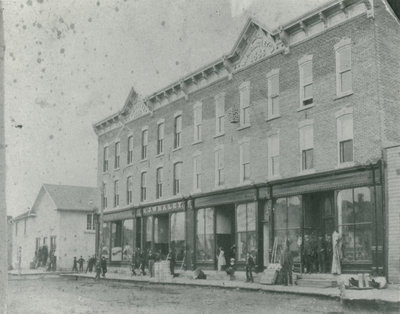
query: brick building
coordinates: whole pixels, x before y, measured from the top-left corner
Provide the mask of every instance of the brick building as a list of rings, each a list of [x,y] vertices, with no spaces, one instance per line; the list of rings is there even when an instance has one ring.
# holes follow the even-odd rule
[[[280,250],[285,239],[289,239],[297,271],[329,272],[330,262],[329,251],[332,232],[336,230],[342,235],[343,251],[342,264],[344,272],[371,272],[389,274],[389,280],[400,281],[399,258],[390,259],[391,251],[387,244],[391,236],[389,226],[386,192],[384,148],[398,144],[400,132],[398,103],[400,72],[400,23],[387,2],[382,0],[335,0],[274,30],[270,30],[254,19],[249,19],[236,43],[228,54],[148,97],[141,98],[132,90],[121,111],[93,125],[99,141],[98,164],[98,183],[101,188],[104,213],[103,251],[114,265],[128,263],[133,248],[154,249],[166,254],[171,248],[186,267],[216,268],[217,248],[223,248],[226,258],[234,257],[242,266],[247,252],[253,253],[261,269],[269,263],[274,245]],[[306,260],[307,249],[323,245],[326,254],[324,260]]]

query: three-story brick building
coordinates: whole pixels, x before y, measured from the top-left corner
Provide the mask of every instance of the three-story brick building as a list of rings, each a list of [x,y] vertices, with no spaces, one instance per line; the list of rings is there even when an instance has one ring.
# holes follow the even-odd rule
[[[386,217],[383,148],[399,142],[400,129],[398,104],[399,82],[399,42],[400,24],[385,0],[345,0],[333,1],[272,31],[253,19],[249,19],[235,45],[228,54],[148,97],[142,99],[132,90],[122,110],[94,125],[99,141],[98,182],[103,191],[104,223],[103,251],[115,265],[128,262],[135,248],[155,250],[167,254],[172,248],[177,258],[189,268],[195,266],[215,268],[217,249],[223,248],[226,258],[234,257],[239,264],[243,263],[247,252],[254,254],[260,267],[267,265],[274,247],[280,250],[284,241],[289,240],[297,271],[330,272],[331,236],[334,229],[342,235],[343,250],[342,265],[345,272],[370,271],[383,274],[389,270],[387,242],[389,236],[385,231]],[[393,279],[400,278],[399,270],[393,267]]]

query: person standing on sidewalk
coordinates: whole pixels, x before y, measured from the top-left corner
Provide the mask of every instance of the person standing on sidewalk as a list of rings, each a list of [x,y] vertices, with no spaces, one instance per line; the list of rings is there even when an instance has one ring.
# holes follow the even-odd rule
[[[290,250],[290,244],[289,240],[286,240],[284,249],[281,254],[280,258],[281,270],[283,283],[286,287],[288,284],[292,285],[292,277],[293,259],[292,254]]]
[[[83,268],[84,260],[82,256],[81,255],[78,261],[79,267],[79,272],[83,272]]]
[[[78,272],[78,266],[77,268],[78,263],[76,257],[74,257],[73,262],[73,266],[72,271],[74,272]]]
[[[20,245],[17,252],[17,256],[18,270],[18,274],[21,275],[21,271],[22,257],[22,248]]]
[[[107,261],[105,257],[103,256],[101,259],[101,264],[102,276],[104,279],[106,272],[107,274]]]
[[[95,276],[95,280],[101,279],[100,278],[101,271],[102,269],[100,260],[96,259],[95,262],[95,271],[96,275]]]
[[[148,253],[148,266],[149,274],[151,278],[155,276],[154,271],[155,255],[152,251],[151,248]]]
[[[224,269],[226,265],[225,253],[224,252],[222,248],[222,247],[219,248],[218,261],[218,271],[220,271],[224,270]]]
[[[253,276],[252,273],[253,268],[255,265],[253,257],[250,253],[247,253],[246,256],[246,282],[254,282]]]

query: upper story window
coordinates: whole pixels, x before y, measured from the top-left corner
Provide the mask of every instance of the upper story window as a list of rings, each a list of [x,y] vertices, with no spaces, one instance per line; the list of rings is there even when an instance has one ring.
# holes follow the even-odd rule
[[[267,74],[268,100],[268,109],[267,111],[268,119],[271,119],[279,116],[280,114],[279,103],[279,69],[274,69]]]
[[[306,120],[301,123],[299,127],[300,152],[301,154],[301,170],[303,171],[311,169],[314,167],[313,153],[314,151],[314,139],[313,124],[311,120]]]
[[[127,179],[127,205],[132,204],[133,200],[133,178],[132,176],[128,176]]]
[[[143,160],[147,158],[147,154],[148,140],[148,129],[146,128],[142,130],[141,147],[141,159]]]
[[[163,193],[163,186],[162,188],[163,182],[163,169],[162,167],[158,167],[156,171],[156,197],[157,199],[162,197]]]
[[[129,136],[128,139],[128,143],[127,147],[128,145],[127,154],[127,164],[131,164],[133,161],[133,136]]]
[[[181,147],[181,142],[182,124],[182,116],[183,115],[179,114],[175,116],[174,121],[174,149]]]
[[[199,154],[193,156],[193,190],[196,191],[200,191],[201,189],[201,155]]]
[[[157,155],[162,154],[164,150],[163,151],[164,137],[164,121],[162,121],[157,124]]]
[[[95,230],[95,222],[94,215],[92,214],[87,214],[87,224],[86,229],[89,230]],[[53,238],[49,239],[52,240],[52,239]]]
[[[219,147],[215,149],[215,185],[216,187],[221,186],[224,184],[224,150],[222,146]]]
[[[313,74],[312,55],[308,55],[310,56],[305,56],[299,60],[298,65],[299,63],[300,83],[300,106],[308,106],[313,104]]]
[[[141,175],[141,187],[140,198],[142,202],[146,200],[147,188],[147,172],[142,172]]]
[[[109,171],[108,170],[108,166],[109,162],[108,160],[109,156],[108,158],[109,152],[108,154],[109,150],[109,147],[107,146],[105,146],[103,150],[103,172]]]
[[[337,128],[338,150],[339,155],[338,160],[340,164],[348,163],[349,162],[353,162],[353,119],[352,108],[346,108],[340,111],[336,114],[337,122]]]
[[[173,175],[173,195],[177,195],[177,194],[181,193],[181,182],[182,166],[182,162],[178,162],[174,164]]]
[[[347,95],[352,93],[352,65],[351,58],[352,60],[351,44],[351,40],[348,38],[342,40],[334,46],[336,54],[336,88],[338,97]]]
[[[279,134],[274,134],[268,137],[268,173],[270,177],[279,176],[280,168],[280,149],[279,138]]]
[[[115,144],[114,157],[114,169],[118,169],[120,166],[120,142],[116,142]]]
[[[102,187],[102,195],[103,209],[106,209],[108,206],[107,201],[108,203],[107,194],[107,185],[104,181]]]
[[[240,183],[244,183],[250,180],[251,175],[250,160],[250,141],[247,139],[240,143]]]
[[[114,207],[120,206],[119,205],[119,180],[115,180],[114,183]]]
[[[240,127],[243,127],[250,126],[250,82],[245,82],[241,84],[239,88],[240,92]]]
[[[224,134],[225,114],[225,95],[226,94],[222,93],[215,97],[216,107],[216,130],[215,135],[220,135]]]
[[[202,103],[198,103],[194,105],[194,142],[197,142],[201,141],[202,137]]]

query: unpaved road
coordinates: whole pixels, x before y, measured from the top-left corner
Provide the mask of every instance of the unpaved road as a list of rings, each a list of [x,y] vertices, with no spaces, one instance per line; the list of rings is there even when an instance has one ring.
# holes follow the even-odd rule
[[[285,294],[279,294],[199,287],[187,287],[172,285],[164,285],[141,283],[122,283],[106,281],[78,280],[54,277],[37,279],[9,279],[8,298],[8,313],[50,314],[65,313],[193,313],[225,313],[342,313],[350,311],[343,309],[339,301],[335,300]],[[361,313],[365,313],[366,309],[354,309],[350,312]]]

